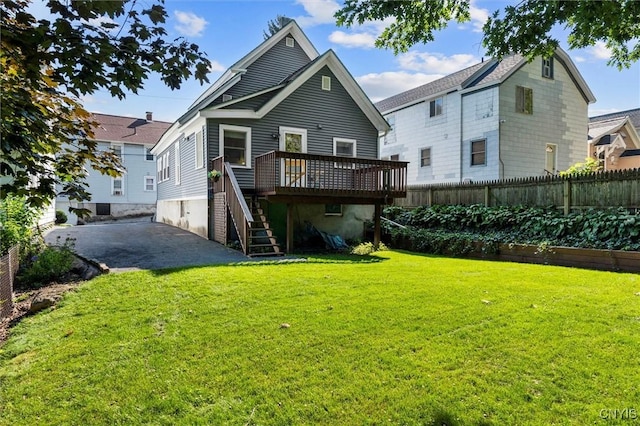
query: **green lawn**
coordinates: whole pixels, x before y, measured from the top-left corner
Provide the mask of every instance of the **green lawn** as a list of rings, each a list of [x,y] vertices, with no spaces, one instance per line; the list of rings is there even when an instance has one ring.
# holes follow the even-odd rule
[[[67,296],[58,308],[23,320],[0,351],[0,425],[66,424],[193,424],[268,425],[457,424],[462,425],[633,424],[640,416],[640,276],[545,266],[449,259],[389,251],[372,258],[318,257],[306,263],[235,265],[100,276]]]

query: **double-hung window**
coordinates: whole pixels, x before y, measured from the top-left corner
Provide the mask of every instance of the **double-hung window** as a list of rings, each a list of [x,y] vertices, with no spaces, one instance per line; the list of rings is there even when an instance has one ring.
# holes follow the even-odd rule
[[[471,166],[486,165],[486,138],[481,140],[476,140],[471,142]]]
[[[533,92],[531,88],[520,86],[516,86],[516,112],[526,114],[533,114]]]
[[[427,167],[431,166],[431,148],[429,147],[430,148],[425,148],[421,149],[420,153],[421,155],[421,159],[420,161],[421,167]]]
[[[145,161],[154,161],[154,156],[151,152],[151,148],[145,147]]]
[[[230,163],[232,166],[237,167],[249,168],[251,156],[251,128],[245,127],[221,124],[219,128],[220,130],[220,153],[224,155],[225,161]]]
[[[542,61],[542,77],[550,79],[553,79],[553,58],[543,58]]]
[[[435,99],[434,99],[429,102],[429,117],[433,117],[437,116],[442,115],[443,111],[443,97],[439,97]]]
[[[175,143],[174,147],[175,173],[175,185],[180,185],[181,181],[181,163],[180,144],[180,140]]]
[[[144,179],[144,191],[147,192],[151,192],[156,190],[155,177],[153,176],[145,176]]]
[[[205,126],[203,126],[201,131],[197,132],[195,136],[195,169],[204,168],[204,141],[206,140],[205,135]]]

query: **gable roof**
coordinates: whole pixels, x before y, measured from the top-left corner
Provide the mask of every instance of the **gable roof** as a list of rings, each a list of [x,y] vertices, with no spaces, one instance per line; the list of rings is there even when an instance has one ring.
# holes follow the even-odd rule
[[[618,118],[629,117],[631,123],[636,129],[640,129],[640,108],[627,110],[592,117],[588,118],[590,123],[595,122],[599,122]]]
[[[429,83],[393,96],[376,103],[376,107],[383,113],[388,113],[407,107],[434,97],[457,91],[475,90],[482,87],[488,87],[502,83],[516,71],[528,62],[521,54],[514,54],[499,60],[493,59],[476,64]],[[554,54],[568,70],[574,81],[588,103],[595,102],[595,97],[566,52],[558,48]]]
[[[93,128],[94,134],[94,140],[108,142],[113,142],[139,144],[152,145],[158,142],[162,135],[171,125],[171,123],[160,121],[148,121],[144,119],[97,113],[92,113],[92,119],[98,122],[98,126]]]
[[[291,34],[308,57],[312,60],[318,57],[319,53],[295,21],[291,20],[290,22],[243,57],[226,70],[205,92],[200,95],[188,109],[186,113],[177,120],[182,123],[193,117],[199,110],[205,107],[236,84],[246,72],[248,67],[252,64],[275,45],[287,36]]]
[[[622,116],[624,117],[596,120],[589,122],[588,135],[589,143],[597,145],[606,145],[611,144],[615,137],[610,137],[623,130],[628,137],[625,141],[625,143],[629,149],[635,149],[640,148],[640,137],[632,124],[629,116]]]
[[[370,121],[379,131],[383,132],[389,129],[388,124],[337,56],[333,50],[329,50],[289,76],[280,84],[253,94],[207,108],[200,112],[201,116],[213,118],[217,117],[258,119],[262,118],[320,70],[326,66],[331,70],[338,80]],[[273,94],[256,109],[233,109],[228,107],[254,97],[263,95],[269,92]]]

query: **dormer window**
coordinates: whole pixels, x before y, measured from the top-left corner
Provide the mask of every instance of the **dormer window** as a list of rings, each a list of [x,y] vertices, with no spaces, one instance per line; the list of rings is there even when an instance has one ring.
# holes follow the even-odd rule
[[[542,61],[542,77],[550,79],[553,79],[553,58],[543,58]]]
[[[330,91],[331,89],[331,77],[327,76],[322,76],[322,90],[326,91]]]
[[[286,37],[286,46],[289,47],[293,47],[295,46],[295,42],[294,38],[290,37]]]

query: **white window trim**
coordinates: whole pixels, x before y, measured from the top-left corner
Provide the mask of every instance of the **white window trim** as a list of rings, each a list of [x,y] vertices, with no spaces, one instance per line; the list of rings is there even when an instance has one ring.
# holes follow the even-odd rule
[[[295,39],[292,37],[286,37],[285,42],[286,43],[286,47],[295,47]]]
[[[322,76],[322,85],[321,83],[322,90],[327,91],[331,91],[331,77],[329,76]]]
[[[232,125],[220,124],[219,127],[219,154],[224,156],[224,131],[232,131],[245,132],[246,136],[245,157],[245,165],[235,164],[231,164],[232,168],[237,168],[250,169],[252,160],[251,153],[251,141],[252,137],[251,132],[252,128],[248,127]]]
[[[175,181],[175,185],[180,185],[181,183],[181,165],[180,144],[180,140],[177,140],[174,146],[174,159]]]
[[[302,128],[284,127],[279,127],[279,136],[280,134],[279,149],[281,151],[285,151],[285,134],[287,133],[298,134],[302,135],[302,139],[301,144],[302,153],[307,153],[307,129]]]
[[[125,164],[124,155],[124,144],[122,143],[110,143],[110,149],[114,154],[115,156],[114,148],[115,147],[119,147],[120,149],[120,154],[119,156],[121,165],[123,165]]]
[[[124,184],[124,176],[119,176],[121,177],[112,177],[111,180],[111,196],[115,196],[118,197],[123,196],[125,195]],[[121,182],[121,190],[120,188],[121,193],[119,194],[115,194],[115,186],[114,184],[116,180],[120,180]]]
[[[202,128],[199,132],[195,132],[195,144],[194,148],[195,152],[194,154],[195,158],[195,169],[199,169],[204,167],[204,152],[205,154],[204,145],[204,131],[205,127],[203,125]]]
[[[143,145],[143,149],[144,161],[149,162],[157,161],[156,160],[156,156],[152,154],[152,158],[150,161],[148,158],[148,154],[150,154],[150,152],[151,148],[144,146]]]
[[[157,183],[158,182],[159,183],[163,181],[163,160],[164,156],[162,155],[158,155],[156,161]]]
[[[334,137],[333,140],[333,155],[336,156],[341,156],[337,154],[337,143],[340,142],[351,143],[353,146],[353,155],[350,157],[342,156],[340,157],[353,158],[357,157],[357,141],[354,139],[342,138],[338,137]]]
[[[558,155],[558,144],[548,143],[545,146],[545,170],[550,173],[555,175],[558,171],[557,167],[558,161],[557,163]],[[546,151],[550,148],[551,148],[554,156],[553,165],[553,170],[547,170],[547,157],[548,151]]]
[[[169,180],[170,175],[169,170],[169,164],[170,156],[169,152],[166,152],[163,156],[163,163],[162,176],[162,180],[163,182]]]
[[[156,181],[156,177],[152,176],[144,176],[143,179],[143,191],[146,192],[155,192],[157,188]],[[153,183],[153,189],[149,190],[148,188],[147,190],[147,179],[152,179]]]

